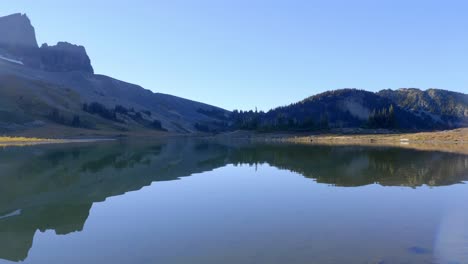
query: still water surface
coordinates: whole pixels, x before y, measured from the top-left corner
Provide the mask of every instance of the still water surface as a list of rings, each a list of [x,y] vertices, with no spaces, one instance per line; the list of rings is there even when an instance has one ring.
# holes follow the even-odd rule
[[[164,142],[109,142],[4,148],[0,150],[0,263],[22,262],[27,263],[200,263],[468,263],[468,187],[464,182],[468,180],[468,155],[380,147],[342,147],[252,144],[237,142],[218,143],[188,140],[175,140]]]

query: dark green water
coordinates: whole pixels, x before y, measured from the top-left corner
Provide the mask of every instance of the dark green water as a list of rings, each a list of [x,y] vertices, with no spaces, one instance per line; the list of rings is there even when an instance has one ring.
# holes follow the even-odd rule
[[[18,262],[51,264],[56,263],[468,263],[468,187],[464,182],[468,180],[468,156],[464,155],[393,148],[343,147],[249,144],[237,142],[219,143],[185,140],[163,142],[112,142],[0,148],[0,263]]]

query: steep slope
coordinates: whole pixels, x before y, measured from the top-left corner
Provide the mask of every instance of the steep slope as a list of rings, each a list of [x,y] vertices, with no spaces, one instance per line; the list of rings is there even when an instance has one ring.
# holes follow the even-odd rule
[[[54,46],[43,45],[39,48],[33,45],[24,47],[16,37],[11,37],[8,45],[0,46],[0,96],[2,103],[0,107],[0,132],[16,131],[20,129],[27,129],[39,126],[58,125],[98,131],[109,130],[120,133],[145,130],[155,130],[185,133],[196,132],[199,125],[203,124],[213,130],[219,129],[229,113],[223,109],[166,94],[154,93],[139,86],[114,79],[107,76],[95,74],[88,56],[84,47],[62,42]],[[0,18],[0,29],[8,32],[8,25],[14,33],[26,24],[32,28],[26,15],[12,15],[16,18],[10,23],[10,19]],[[25,39],[34,37],[34,30],[26,30],[20,34]],[[1,21],[9,21],[3,25]],[[16,27],[10,25],[16,23]]]
[[[52,121],[47,115],[54,109],[58,109],[70,123],[74,115],[87,119],[85,128],[99,129],[99,126],[104,125],[103,129],[114,129],[118,131],[125,131],[139,129],[144,129],[147,125],[156,120],[160,122],[163,129],[170,131],[184,133],[196,131],[195,124],[203,123],[215,126],[223,120],[204,114],[200,110],[219,112],[223,116],[228,112],[219,108],[166,94],[154,93],[139,86],[124,82],[102,75],[96,75],[80,71],[62,72],[48,72],[2,61],[0,59],[0,96],[8,98],[4,95],[22,92],[14,97],[9,96],[11,102],[19,102],[19,97],[23,100],[32,100],[40,102],[42,111],[28,109],[19,104],[12,108],[2,109],[4,113],[10,109],[11,113],[22,113],[36,120],[40,120],[46,124]],[[82,106],[94,102],[101,104],[111,111],[117,106],[135,110],[127,117],[120,117],[121,122],[106,118],[101,118],[100,114],[91,114],[83,111]],[[51,96],[59,98],[64,91],[69,91],[74,97],[62,98],[68,104],[59,104],[49,98]],[[38,83],[48,86],[48,93],[40,92],[35,88]]]

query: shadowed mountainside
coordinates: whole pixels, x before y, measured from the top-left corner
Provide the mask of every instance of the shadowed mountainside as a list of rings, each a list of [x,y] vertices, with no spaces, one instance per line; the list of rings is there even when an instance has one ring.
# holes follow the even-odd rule
[[[6,133],[54,125],[53,129],[60,129],[60,126],[91,131],[87,133],[97,133],[101,131],[113,131],[117,134],[135,131],[166,131],[184,133],[196,132],[201,123],[213,130],[222,125],[229,113],[223,109],[205,104],[161,93],[154,93],[139,86],[114,79],[107,76],[95,74],[89,58],[84,47],[64,42],[60,42],[53,46],[45,44],[38,48],[35,38],[35,31],[26,15],[14,14],[6,17],[0,17],[0,32],[2,36],[0,43],[0,97],[4,101],[0,106],[0,133]]]

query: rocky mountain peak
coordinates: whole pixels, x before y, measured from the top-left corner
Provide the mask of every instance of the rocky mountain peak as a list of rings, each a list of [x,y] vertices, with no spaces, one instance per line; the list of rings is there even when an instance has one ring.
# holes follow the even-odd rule
[[[58,42],[55,46],[50,46],[46,43],[41,46],[40,50],[42,66],[43,69],[49,71],[72,71],[76,70],[81,71],[92,73],[94,72],[89,58],[84,47],[82,46],[71,44],[67,42]]]
[[[17,13],[11,15],[0,17],[0,45],[5,46],[12,46],[30,48],[37,48],[38,46],[35,34],[35,30],[30,21],[28,17],[24,14]]]
[[[26,66],[47,71],[61,72],[74,71],[81,71],[90,73],[94,73],[90,60],[83,46],[74,45],[66,42],[59,42],[55,45],[51,46],[44,44],[39,48],[37,42],[34,29],[28,17],[24,14],[17,13],[8,16],[0,17],[0,55],[7,58],[11,61],[16,61]]]

